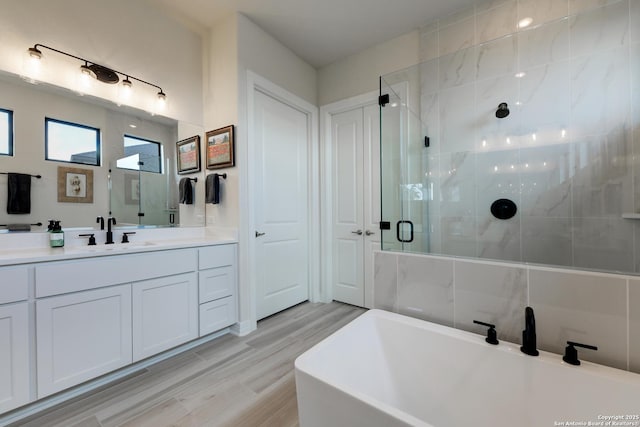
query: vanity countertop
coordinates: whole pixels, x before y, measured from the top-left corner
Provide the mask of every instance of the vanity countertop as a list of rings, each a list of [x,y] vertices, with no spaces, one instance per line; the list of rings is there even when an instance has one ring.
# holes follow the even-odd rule
[[[29,247],[16,247],[12,249],[3,244],[0,248],[0,267],[40,262],[68,260],[97,257],[168,250],[236,243],[238,239],[231,233],[222,233],[206,231],[196,233],[192,232],[182,233],[163,233],[155,235],[151,233],[142,234],[135,239],[131,238],[130,243],[120,243],[120,239],[114,239],[116,243],[108,245],[104,244],[104,239],[97,235],[98,244],[94,246],[82,245],[74,240],[72,244],[59,248],[52,248],[43,246]]]

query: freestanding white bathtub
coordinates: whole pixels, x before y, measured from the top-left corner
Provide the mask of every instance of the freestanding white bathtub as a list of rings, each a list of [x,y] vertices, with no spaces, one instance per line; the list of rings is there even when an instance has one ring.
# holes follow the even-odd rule
[[[518,345],[502,342],[497,346],[486,344],[483,336],[379,310],[370,310],[300,356],[295,362],[295,372],[300,423],[301,427],[375,427],[410,426],[457,427],[469,426],[506,427],[538,427],[580,425],[625,426],[640,426],[640,375],[583,361],[579,367],[562,362],[562,356],[541,351],[538,357],[527,356],[520,352]]]

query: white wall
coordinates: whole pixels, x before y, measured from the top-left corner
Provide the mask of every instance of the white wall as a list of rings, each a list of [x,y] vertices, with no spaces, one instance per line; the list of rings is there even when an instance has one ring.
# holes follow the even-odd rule
[[[75,0],[23,0],[3,3],[0,18],[0,39],[2,43],[2,54],[0,58],[0,69],[17,74],[23,73],[23,60],[27,49],[37,43],[44,44],[135,76],[161,86],[168,97],[168,105],[164,115],[193,123],[202,123],[202,41],[199,35],[141,1],[113,0],[106,2]],[[56,70],[46,76],[46,80],[64,87],[76,86],[76,71],[80,64],[74,60],[61,72],[62,55],[44,50],[45,59],[49,62],[50,69],[56,63]],[[113,99],[114,87],[110,85],[100,85],[94,90],[104,98]],[[133,101],[137,107],[148,110],[146,98]],[[134,83],[134,89],[143,87]]]
[[[241,76],[245,74],[244,70],[250,70],[312,104],[317,105],[316,89],[317,85],[317,74],[316,70],[263,30],[242,14],[238,14],[238,48],[239,72]]]
[[[324,67],[318,71],[318,105],[325,105],[340,100],[379,89],[379,76],[417,64],[419,60],[419,31],[416,30],[370,48]]]
[[[238,27],[236,14],[232,14],[217,23],[211,30],[205,46],[205,111],[204,116],[205,132],[230,125],[238,126]],[[206,173],[227,173],[227,180],[221,180],[221,203],[216,205],[206,204],[206,221],[207,225],[238,228],[239,224],[239,172],[245,163],[238,160],[237,135],[236,137],[236,167],[206,171]],[[203,141],[202,151],[204,160],[206,153],[206,141]],[[204,185],[199,189],[204,191]]]

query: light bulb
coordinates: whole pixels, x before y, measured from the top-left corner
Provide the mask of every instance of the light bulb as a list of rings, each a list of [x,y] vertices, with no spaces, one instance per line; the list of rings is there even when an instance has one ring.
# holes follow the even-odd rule
[[[157,94],[157,101],[156,103],[158,112],[159,111],[163,111],[166,107],[166,95],[161,89]]]
[[[129,101],[131,97],[133,89],[132,88],[132,83],[129,79],[127,75],[123,81],[122,79],[122,83],[118,88],[118,96],[120,103],[124,103]]]
[[[87,91],[87,90],[92,88],[93,86],[94,75],[93,71],[89,67],[87,62],[80,67],[80,71],[78,79],[79,80],[78,84],[77,91],[79,95],[84,95]]]
[[[42,52],[35,47],[33,47],[28,49],[24,56],[23,61],[23,68],[22,75],[24,79],[33,84],[36,84],[38,80],[42,78]]]

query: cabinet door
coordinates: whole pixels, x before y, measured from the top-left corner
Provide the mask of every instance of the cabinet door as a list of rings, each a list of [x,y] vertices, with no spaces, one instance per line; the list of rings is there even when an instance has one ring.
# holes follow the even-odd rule
[[[0,414],[29,402],[29,379],[28,310],[27,302],[9,305],[0,306]]]
[[[198,293],[196,272],[174,276],[144,281],[133,284],[133,358],[135,362],[181,344],[198,337]]]
[[[106,288],[41,299],[36,301],[37,327],[37,371],[38,399],[132,363],[131,334],[131,285],[122,285]]]

